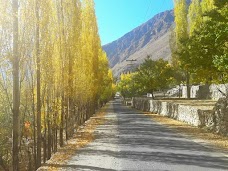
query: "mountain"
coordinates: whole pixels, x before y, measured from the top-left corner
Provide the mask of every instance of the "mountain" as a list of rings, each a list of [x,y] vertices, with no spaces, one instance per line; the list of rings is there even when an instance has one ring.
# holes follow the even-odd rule
[[[103,46],[103,50],[106,52],[109,59],[109,64],[113,71],[115,77],[118,77],[121,73],[133,69],[131,68],[137,66],[144,61],[144,60],[148,55],[155,60],[161,58],[168,60],[170,59],[171,55],[169,44],[170,29],[174,22],[174,17],[173,10],[169,10],[156,15],[151,19],[145,23],[134,29],[117,40]],[[130,62],[125,60],[137,60],[134,62]]]

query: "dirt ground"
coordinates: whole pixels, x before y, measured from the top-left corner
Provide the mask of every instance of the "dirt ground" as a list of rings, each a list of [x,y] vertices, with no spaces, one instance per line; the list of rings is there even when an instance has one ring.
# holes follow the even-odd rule
[[[82,148],[94,140],[94,136],[93,133],[98,125],[101,125],[104,121],[104,117],[106,113],[105,111],[107,107],[106,105],[104,108],[103,108],[96,114],[92,117],[82,126],[77,130],[77,132],[71,140],[69,140],[65,146],[59,149],[57,153],[52,156],[50,160],[37,170],[38,171],[55,171],[59,170],[59,166],[63,165],[64,164],[75,154],[78,149]]]

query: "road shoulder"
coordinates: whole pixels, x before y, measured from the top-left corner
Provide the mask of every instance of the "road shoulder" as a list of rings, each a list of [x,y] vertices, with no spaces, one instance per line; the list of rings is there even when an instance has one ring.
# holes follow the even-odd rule
[[[53,155],[50,160],[47,161],[47,163],[43,164],[44,165],[37,170],[38,171],[52,171],[59,170],[64,167],[70,158],[75,155],[78,150],[84,147],[94,140],[95,139],[94,134],[94,132],[98,126],[103,124],[105,121],[105,116],[107,112],[106,111],[109,105],[108,103],[106,106],[101,109],[93,116],[87,121],[86,121],[84,125],[78,128],[77,132],[74,134],[73,138],[69,140],[65,146],[61,148],[59,148],[58,152]]]
[[[149,117],[153,120],[160,124],[165,125],[170,128],[171,128],[176,132],[185,136],[187,136],[191,138],[194,141],[208,147],[213,148],[217,151],[222,152],[224,152],[228,154],[228,137],[226,137],[213,133],[212,133],[205,129],[192,126],[180,121],[175,120],[167,117],[156,114],[145,112],[144,114]]]

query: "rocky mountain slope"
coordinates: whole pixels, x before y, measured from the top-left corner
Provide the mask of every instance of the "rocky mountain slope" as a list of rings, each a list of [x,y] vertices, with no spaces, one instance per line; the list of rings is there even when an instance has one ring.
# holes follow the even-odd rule
[[[173,10],[169,10],[156,15],[151,19],[145,23],[126,34],[124,36],[113,42],[103,46],[104,51],[107,53],[109,60],[110,67],[113,69],[114,76],[119,76],[123,72],[130,70],[134,67],[138,66],[149,54],[152,59],[157,59],[162,58],[169,61],[171,55],[170,54],[169,41],[170,29],[174,21]],[[138,61],[133,62],[125,61],[133,59]]]

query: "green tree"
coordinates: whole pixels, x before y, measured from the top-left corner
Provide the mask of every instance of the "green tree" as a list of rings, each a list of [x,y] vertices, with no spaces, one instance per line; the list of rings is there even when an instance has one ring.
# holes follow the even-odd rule
[[[196,82],[204,82],[208,83],[213,82],[219,82],[222,77],[223,82],[227,74],[227,68],[226,70],[227,62],[227,38],[228,34],[227,17],[228,14],[227,9],[227,2],[215,0],[216,1],[202,1],[201,5],[202,11],[207,11],[202,14],[203,15],[202,22],[200,27],[194,29],[192,33],[191,37],[184,42],[186,46],[182,50],[182,54],[187,53],[190,55],[187,59],[183,54],[181,58],[182,63],[188,66],[194,74],[196,78],[194,78]],[[204,3],[208,3],[213,5],[209,5],[210,8],[206,7]],[[200,14],[198,14],[200,18]]]
[[[216,39],[215,40],[215,45],[216,43],[218,49],[218,53],[214,55],[213,56],[213,63],[218,70],[220,74],[220,78],[223,83],[228,81],[228,43],[227,39],[228,35],[228,24],[227,26],[228,20],[228,2],[226,1],[214,0],[214,4],[215,8],[208,13],[207,15],[210,19],[211,17],[211,22],[208,22],[208,25],[213,26],[214,26],[215,30]]]
[[[137,70],[135,75],[133,78],[134,82],[141,88],[142,93],[151,93],[154,98],[153,94],[155,90],[164,90],[170,87],[170,86],[174,81],[174,73],[173,69],[170,64],[162,59],[160,59],[156,61],[154,61],[148,57],[140,66]]]
[[[123,97],[124,98],[129,98],[135,96],[136,94],[134,87],[134,82],[133,78],[134,74],[132,73],[128,74],[121,74],[120,78],[120,82],[117,85],[117,91],[119,91]]]

